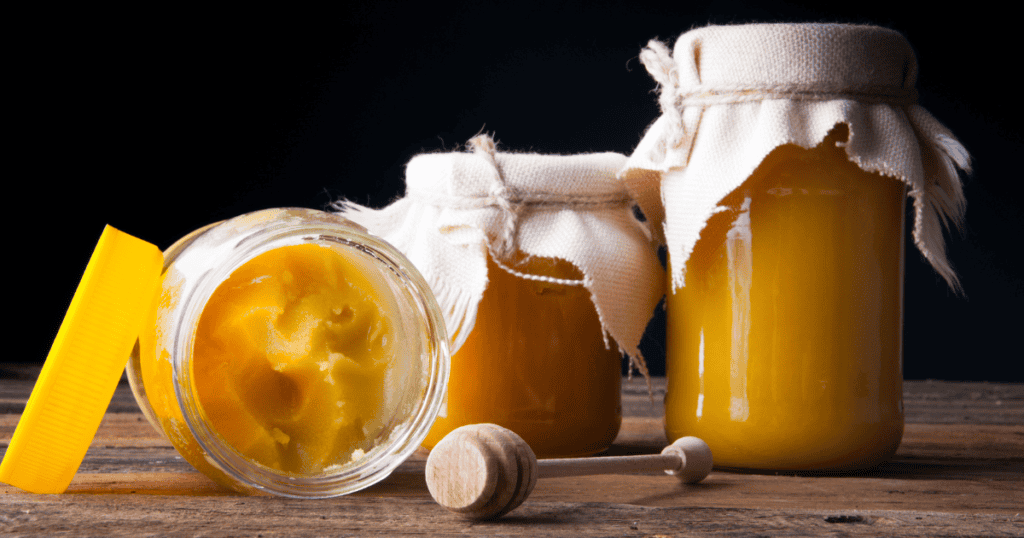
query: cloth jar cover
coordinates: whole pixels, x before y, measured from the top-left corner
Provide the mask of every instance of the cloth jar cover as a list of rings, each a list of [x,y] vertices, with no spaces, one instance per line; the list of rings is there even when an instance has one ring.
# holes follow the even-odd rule
[[[478,305],[488,284],[487,256],[504,269],[521,278],[583,286],[589,290],[604,332],[606,346],[611,335],[621,352],[628,354],[634,367],[647,374],[638,344],[664,289],[664,273],[647,226],[636,218],[628,191],[617,177],[627,158],[614,152],[564,156],[496,152],[493,140],[484,134],[469,141],[476,151],[417,155],[407,164],[405,196],[379,211],[346,202],[337,205],[341,214],[394,245],[410,259],[429,282],[445,316],[454,354],[473,329]],[[578,282],[522,273],[509,266],[509,260],[517,251],[523,255],[566,260],[584,275]]]
[[[773,149],[785,143],[814,148],[840,123],[848,126],[848,139],[842,144],[849,158],[862,169],[904,181],[914,202],[914,241],[921,253],[952,288],[959,289],[958,279],[944,252],[943,226],[961,223],[965,203],[957,167],[969,172],[970,156],[953,135],[916,102],[917,62],[913,51],[901,33],[878,27],[835,24],[757,24],[698,28],[681,35],[671,52],[659,41],[651,41],[640,58],[660,86],[662,115],[650,126],[621,175],[653,224],[652,229],[667,245],[672,266],[672,288],[683,287],[686,263],[709,217],[718,210],[718,203],[746,180]]]

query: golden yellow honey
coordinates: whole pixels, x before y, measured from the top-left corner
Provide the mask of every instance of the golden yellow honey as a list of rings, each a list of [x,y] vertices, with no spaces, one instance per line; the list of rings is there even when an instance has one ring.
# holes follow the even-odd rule
[[[834,135],[810,150],[791,145],[776,148],[745,183],[719,203],[725,209],[711,217],[686,265],[685,286],[667,291],[667,361],[666,430],[669,440],[690,434],[705,439],[712,449],[716,466],[768,470],[811,470],[862,469],[883,462],[896,451],[903,433],[901,346],[905,187],[899,180],[865,172],[848,160]]]
[[[488,285],[479,304],[474,328],[461,348],[453,355],[446,412],[436,420],[423,445],[431,448],[453,429],[467,424],[494,423],[512,430],[523,438],[539,457],[568,457],[595,454],[610,446],[621,426],[621,356],[614,342],[606,349],[599,320],[588,289],[581,287],[526,280],[505,271],[488,259]],[[521,272],[563,279],[579,279],[580,273],[567,262],[543,258],[532,258],[515,268]]]
[[[195,468],[222,485],[242,493],[267,493],[300,498],[323,498],[353,493],[385,478],[419,447],[443,402],[449,369],[448,340],[442,315],[424,278],[398,250],[346,219],[320,211],[298,208],[273,208],[243,215],[196,230],[166,249],[158,304],[145,324],[126,370],[141,412]]]
[[[390,320],[397,317],[393,301],[385,300],[358,267],[326,246],[308,244],[283,247],[260,254],[240,267],[218,287],[205,306],[197,328],[193,365],[199,401],[215,430],[244,455],[261,464],[288,473],[315,474],[330,466],[343,464],[371,449],[372,441],[384,427],[381,422],[387,370],[393,360],[397,341]]]
[[[246,458],[278,471],[304,475],[317,474],[332,466],[344,464],[370,450],[375,437],[383,430],[385,381],[398,344],[391,320],[397,318],[394,302],[379,295],[375,284],[348,259],[322,245],[304,244],[272,249],[246,262],[219,285],[205,305],[197,327],[192,366],[198,400],[213,429]],[[175,415],[169,396],[166,408],[153,407],[159,417]]]

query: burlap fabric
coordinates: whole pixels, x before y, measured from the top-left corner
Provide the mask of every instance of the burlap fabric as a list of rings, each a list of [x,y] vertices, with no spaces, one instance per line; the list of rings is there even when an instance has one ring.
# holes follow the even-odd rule
[[[839,123],[848,126],[849,137],[843,145],[849,158],[862,169],[898,179],[906,183],[914,204],[914,242],[927,260],[954,289],[958,288],[957,276],[945,255],[943,225],[960,223],[965,205],[958,168],[969,172],[970,156],[954,136],[916,102],[917,60],[908,42],[897,32],[879,27],[830,24],[760,24],[704,27],[682,34],[671,51],[655,40],[641,54],[641,60],[660,85],[662,116],[651,125],[621,175],[651,220],[662,225],[672,267],[673,288],[683,287],[685,264],[705,224],[724,196],[740,186],[773,149],[786,143],[813,148]]]

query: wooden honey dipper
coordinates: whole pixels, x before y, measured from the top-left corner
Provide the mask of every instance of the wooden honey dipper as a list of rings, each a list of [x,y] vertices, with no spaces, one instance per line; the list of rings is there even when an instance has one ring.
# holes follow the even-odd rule
[[[658,455],[649,455],[538,460],[530,447],[520,436],[505,428],[492,424],[474,424],[455,429],[439,442],[429,454],[426,467],[426,482],[432,497],[442,506],[467,518],[480,520],[499,517],[519,506],[531,492],[539,477],[560,477],[620,473],[632,473],[662,470],[686,483],[698,483],[708,475],[712,467],[712,455],[707,443],[695,437],[684,437],[669,445]]]

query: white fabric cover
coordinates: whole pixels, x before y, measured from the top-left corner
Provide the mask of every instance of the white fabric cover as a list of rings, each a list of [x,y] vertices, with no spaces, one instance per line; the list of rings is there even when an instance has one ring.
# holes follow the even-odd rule
[[[488,284],[487,255],[500,265],[518,250],[525,255],[567,260],[582,272],[582,281],[564,281],[507,270],[518,277],[584,286],[589,290],[607,339],[609,334],[637,368],[646,373],[638,343],[664,291],[664,273],[648,230],[633,214],[633,201],[616,175],[626,162],[624,154],[608,153],[563,156],[496,152],[493,141],[485,135],[471,140],[477,151],[416,155],[406,167],[406,195],[380,211],[345,202],[339,205],[340,213],[394,245],[410,259],[429,282],[445,316],[454,353],[473,329],[478,305]]]
[[[923,255],[952,288],[958,289],[957,277],[944,252],[943,227],[951,222],[960,225],[965,204],[957,167],[969,172],[970,156],[952,134],[916,103],[915,85],[917,66],[913,50],[900,33],[879,27],[832,24],[757,24],[703,27],[681,35],[672,52],[655,40],[641,54],[642,61],[661,86],[662,116],[650,126],[621,175],[652,221],[661,223],[672,266],[673,288],[683,287],[686,262],[706,222],[726,195],[741,185],[773,149],[786,143],[813,148],[839,123],[849,127],[846,153],[860,168],[904,181],[915,204],[913,239]]]

